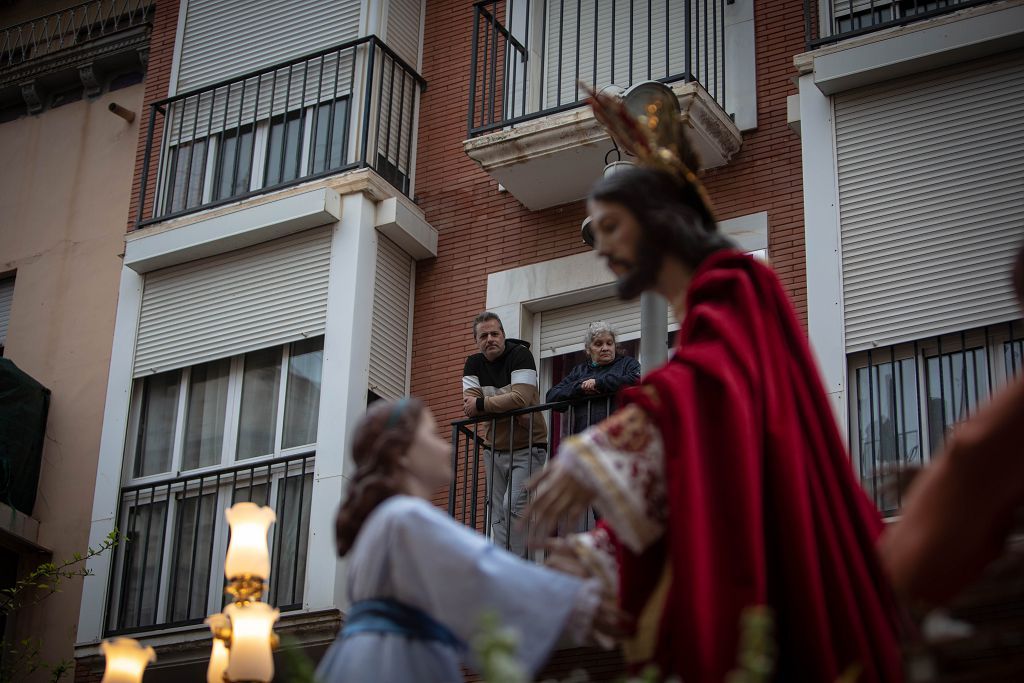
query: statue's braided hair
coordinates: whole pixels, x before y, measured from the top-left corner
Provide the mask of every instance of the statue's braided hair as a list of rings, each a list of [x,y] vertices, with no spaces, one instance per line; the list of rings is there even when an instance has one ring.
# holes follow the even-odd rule
[[[352,446],[352,457],[356,470],[350,482],[346,498],[338,510],[335,527],[338,556],[344,556],[350,551],[363,524],[372,511],[384,500],[402,492],[404,473],[400,462],[411,446],[424,409],[423,403],[418,399],[407,398],[397,401],[378,401],[370,405],[363,417],[356,426]]]

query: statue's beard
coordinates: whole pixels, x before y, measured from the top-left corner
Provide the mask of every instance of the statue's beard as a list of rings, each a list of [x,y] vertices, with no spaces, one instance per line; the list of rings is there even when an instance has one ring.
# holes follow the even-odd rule
[[[617,294],[621,300],[632,300],[640,296],[643,292],[654,288],[663,262],[663,251],[644,235],[638,243],[636,253],[636,260],[631,270],[619,278],[617,285]]]

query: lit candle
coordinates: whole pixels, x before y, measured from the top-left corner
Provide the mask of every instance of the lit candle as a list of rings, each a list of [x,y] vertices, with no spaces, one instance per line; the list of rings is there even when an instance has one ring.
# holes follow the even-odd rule
[[[143,647],[138,641],[128,638],[118,638],[111,641],[105,641],[101,643],[101,648],[106,659],[106,667],[104,676],[100,683],[140,683],[145,669],[148,664],[156,660],[155,650],[151,647]]]
[[[232,638],[227,670],[228,678],[233,681],[272,681],[274,670],[272,651],[272,639],[273,627],[280,611],[263,602],[232,603],[224,609],[231,622]]]
[[[207,683],[226,683],[225,674],[228,664],[229,653],[225,641],[221,636],[230,633],[230,623],[227,616],[221,612],[208,617],[204,622],[209,625],[214,636],[211,655],[207,673]]]
[[[274,511],[268,507],[262,507],[250,502],[240,502],[226,510],[225,514],[230,528],[230,540],[225,562],[225,575],[230,580],[245,576],[266,580],[270,572],[270,558],[267,537],[269,526],[277,519]]]

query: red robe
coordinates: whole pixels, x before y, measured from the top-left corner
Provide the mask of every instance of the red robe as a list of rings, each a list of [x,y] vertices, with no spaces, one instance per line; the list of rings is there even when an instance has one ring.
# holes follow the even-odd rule
[[[638,404],[654,421],[663,437],[668,508],[667,531],[661,540],[638,556],[619,544],[620,598],[625,610],[639,616],[668,560],[672,574],[658,632],[654,659],[663,675],[678,674],[685,683],[721,682],[737,662],[740,613],[746,606],[767,605],[774,609],[778,681],[832,682],[856,663],[863,669],[858,681],[902,681],[903,670],[898,639],[899,611],[881,571],[875,547],[882,525],[879,514],[857,483],[804,334],[773,271],[746,255],[724,250],[709,257],[694,274],[687,296],[687,314],[678,335],[675,356],[636,387],[622,392],[622,402]]]

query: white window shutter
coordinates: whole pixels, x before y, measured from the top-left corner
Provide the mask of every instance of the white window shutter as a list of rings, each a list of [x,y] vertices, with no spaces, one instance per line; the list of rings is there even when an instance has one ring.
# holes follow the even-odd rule
[[[309,230],[237,251],[155,271],[146,275],[136,348],[134,374],[138,377],[278,345],[324,333],[330,260],[331,227]]]
[[[410,337],[413,309],[413,259],[388,238],[378,233],[378,247],[377,251],[370,352],[369,381],[370,389],[383,398],[395,399],[407,395],[409,369]]]
[[[8,278],[0,279],[0,347],[5,346],[13,298],[15,278]]]
[[[540,344],[539,355],[541,359],[582,350],[584,337],[590,323],[600,321],[608,322],[617,332],[617,341],[626,341],[639,338],[641,329],[640,310],[640,300],[623,301],[615,297],[610,297],[547,311],[540,312]],[[669,330],[678,328],[670,308],[668,316]]]
[[[631,17],[630,2],[619,2],[613,7],[611,3],[583,0],[578,11],[576,3],[547,2],[546,31],[544,46],[544,109],[567,104],[577,100],[577,78],[599,89],[611,84],[623,87],[645,81],[685,75],[687,44],[690,51],[692,76],[714,97],[720,100],[724,94],[722,75],[724,45],[722,40],[725,18],[724,3],[718,0],[690,5],[690,35],[687,39],[685,4],[667,0],[633,3]],[[648,42],[650,42],[650,60],[648,64]],[[580,89],[579,100],[586,95]]]
[[[423,0],[389,0],[388,4],[385,43],[403,60],[410,66],[418,71],[420,67],[420,41],[422,33],[422,18]]]
[[[849,353],[1007,320],[1019,315],[1009,282],[1009,268],[1024,233],[1024,55],[1018,54],[947,68],[838,95],[834,101],[839,185],[846,343]]]
[[[182,93],[343,43],[358,37],[362,2],[358,0],[189,0],[177,77],[177,93]]]

